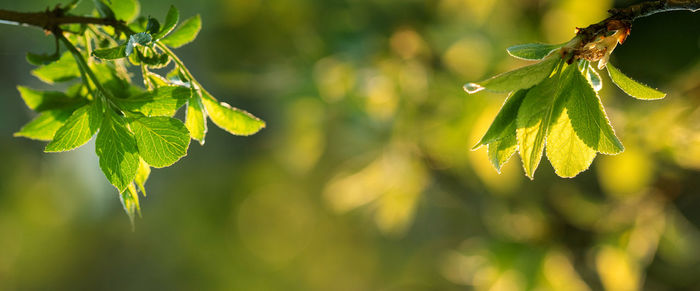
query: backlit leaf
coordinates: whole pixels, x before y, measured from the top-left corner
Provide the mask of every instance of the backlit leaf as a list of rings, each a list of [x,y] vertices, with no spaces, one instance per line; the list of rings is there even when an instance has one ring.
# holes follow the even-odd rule
[[[99,132],[96,139],[95,145],[100,167],[108,180],[122,193],[134,179],[139,166],[139,158],[138,149],[134,137],[127,127],[126,122],[124,117],[118,115],[110,109],[107,109]]]
[[[166,16],[164,24],[159,32],[154,34],[153,39],[157,40],[167,35],[174,29],[177,24],[179,20],[179,10],[174,6],[172,4]]]
[[[148,195],[147,194],[145,188],[145,184],[149,176],[151,171],[150,167],[147,162],[145,162],[141,157],[138,169],[136,175],[134,179],[134,183],[139,187],[139,189],[144,196],[144,197]]]
[[[72,98],[62,92],[54,91],[42,91],[22,86],[16,86],[27,107],[38,112],[50,109],[53,109],[81,101],[77,98]]]
[[[191,137],[196,140],[203,146],[205,140],[205,136],[207,131],[206,114],[203,107],[202,103],[198,94],[192,94],[188,101],[188,104],[186,113],[185,124],[190,133]]]
[[[114,17],[118,20],[122,20],[129,23],[135,19],[139,15],[140,11],[140,3],[136,0],[109,0],[105,3],[110,7],[114,14]]]
[[[32,74],[44,82],[52,85],[55,82],[60,82],[70,80],[80,76],[80,72],[78,66],[70,52],[65,52],[58,61],[40,67],[32,71]]]
[[[509,127],[514,124],[517,116],[518,110],[522,102],[526,95],[527,90],[520,90],[508,96],[494,120],[489,128],[478,144],[474,146],[473,149],[477,149],[482,145],[487,144],[501,138]]]
[[[518,147],[516,135],[516,128],[515,123],[511,123],[502,134],[500,138],[487,144],[487,153],[490,161],[496,170],[500,173],[502,167],[510,158],[516,151]]]
[[[645,100],[655,100],[664,98],[666,94],[655,89],[651,88],[632,79],[627,76],[620,71],[609,63],[606,66],[610,77],[615,84],[623,91],[627,94],[635,98]]]
[[[476,83],[469,83],[464,86],[464,90],[471,94],[485,89],[485,90],[493,92],[507,92],[520,90],[529,88],[539,83],[550,75],[561,59],[558,57],[550,57],[538,63],[520,68],[515,70],[500,74],[484,81]]]
[[[163,86],[151,91],[146,92],[139,95],[124,99],[120,98],[114,99],[114,102],[118,104],[122,109],[142,113],[147,116],[170,116],[174,115],[178,108],[179,108],[186,103],[191,93],[189,88],[178,86]]]
[[[234,135],[243,135],[245,136],[254,134],[265,127],[265,122],[245,111],[231,106],[225,103],[221,103],[217,101],[212,97],[203,91],[203,95],[201,99],[209,117],[219,127]]]
[[[96,101],[79,108],[67,119],[65,123],[56,133],[53,140],[45,147],[45,152],[59,152],[72,150],[83,145],[88,142],[100,127],[102,120],[102,114],[100,106]]]
[[[186,20],[173,32],[162,39],[161,41],[168,46],[175,48],[180,47],[194,40],[198,34],[201,28],[201,19],[200,15],[196,15]]]
[[[596,150],[588,146],[577,134],[572,125],[572,121],[567,112],[567,108],[565,108],[556,121],[549,127],[546,144],[546,154],[557,175],[568,178],[573,177],[584,170],[588,169],[596,155]],[[569,103],[570,101],[578,96],[570,96]]]
[[[131,121],[130,125],[135,137],[139,151],[140,156],[151,166],[159,168],[170,166],[187,154],[190,138],[188,130],[180,120],[169,117],[143,117]]]
[[[70,107],[49,110],[45,111],[21,128],[19,132],[14,133],[14,137],[22,137],[45,141],[51,141],[54,137],[56,131],[64,125],[66,121],[77,108],[68,106]]]
[[[529,44],[524,44],[512,46],[507,48],[507,52],[512,56],[516,58],[527,60],[539,60],[544,58],[548,55],[553,51],[563,46],[565,44],[551,44],[531,43]]]
[[[126,45],[120,45],[115,47],[103,49],[98,49],[92,52],[92,55],[98,58],[103,59],[110,60],[123,58],[127,56],[126,53]]]

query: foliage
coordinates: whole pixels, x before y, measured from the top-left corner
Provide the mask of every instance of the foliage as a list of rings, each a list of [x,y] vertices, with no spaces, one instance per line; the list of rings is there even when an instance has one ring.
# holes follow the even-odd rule
[[[664,98],[665,94],[634,81],[606,61],[620,38],[620,31],[615,31],[591,44],[581,44],[578,36],[568,43],[556,45],[535,43],[512,46],[507,49],[508,53],[515,58],[538,61],[537,63],[504,73],[478,83],[468,83],[463,88],[470,94],[484,90],[494,92],[511,92],[489,129],[473,149],[486,145],[490,161],[499,173],[504,163],[518,150],[526,175],[532,180],[544,152],[557,174],[562,177],[573,177],[589,168],[597,153],[613,155],[620,153],[625,149],[614,132],[598,94],[602,87],[601,77],[590,62],[599,61],[598,68],[606,67],[613,83],[630,96],[644,100],[654,100]],[[598,54],[594,57],[574,57],[574,47],[580,45],[592,51],[598,46],[605,44],[604,55]],[[585,51],[579,53],[587,56],[594,53]]]
[[[70,83],[65,91],[41,91],[21,86],[18,89],[27,106],[40,114],[14,135],[48,142],[45,152],[60,152],[69,151],[84,145],[97,133],[95,145],[100,167],[111,184],[118,190],[124,208],[131,219],[140,211],[138,193],[146,194],[144,186],[152,167],[160,168],[171,166],[187,154],[190,138],[204,144],[207,127],[207,117],[224,130],[235,135],[251,135],[265,127],[265,123],[251,114],[218,101],[200,85],[171,49],[180,47],[194,40],[202,27],[199,15],[189,18],[177,27],[180,17],[178,9],[171,5],[162,26],[157,19],[138,17],[139,3],[134,0],[114,0],[105,2],[98,0],[95,4],[97,13],[107,19],[123,21],[124,26],[105,26],[87,23],[62,25],[53,32],[67,50],[61,55],[58,46],[55,55],[27,54],[28,62],[40,65],[32,71],[33,75],[48,84],[65,83],[81,77],[81,82]],[[135,85],[129,68],[139,67],[145,89]],[[185,122],[173,117],[182,106],[186,106]],[[68,13],[75,3],[63,7],[62,13]],[[169,71],[166,76],[159,74],[158,69]]]

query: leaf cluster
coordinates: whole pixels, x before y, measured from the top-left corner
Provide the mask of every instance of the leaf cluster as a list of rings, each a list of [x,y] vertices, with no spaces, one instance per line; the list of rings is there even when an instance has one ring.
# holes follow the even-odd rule
[[[154,18],[138,17],[139,5],[136,0],[95,0],[95,14],[120,20],[128,25],[125,29],[91,24],[63,25],[57,37],[66,50],[61,54],[58,46],[54,55],[28,54],[27,60],[39,66],[31,73],[47,84],[68,83],[66,91],[42,91],[18,85],[19,93],[28,107],[39,114],[14,135],[48,142],[45,152],[61,152],[73,150],[85,144],[96,135],[95,145],[100,167],[108,181],[118,190],[123,205],[133,222],[135,213],[140,213],[138,191],[145,195],[145,184],[152,167],[159,168],[171,166],[186,155],[192,138],[204,145],[208,118],[218,126],[234,135],[251,135],[265,127],[265,123],[249,113],[218,101],[202,87],[171,49],[180,47],[194,40],[202,27],[199,14],[188,19],[178,26],[180,15],[175,7],[171,6],[162,25]],[[134,85],[132,68],[138,68],[145,87]],[[185,107],[185,121],[173,117],[181,107]],[[158,70],[168,72],[161,75]]]
[[[588,60],[578,59],[569,64],[565,61],[567,57],[563,48],[566,44],[552,45],[535,43],[509,47],[508,52],[511,56],[521,59],[537,61],[537,63],[495,76],[481,82],[465,84],[464,88],[469,94],[484,90],[494,92],[510,92],[490,127],[473,149],[486,145],[488,157],[498,172],[503,165],[517,151],[521,158],[526,175],[532,179],[543,155],[547,156],[557,175],[564,177],[572,177],[589,168],[597,153],[613,155],[621,153],[625,148],[615,134],[597,92],[602,88],[602,80],[594,67]],[[646,100],[654,100],[666,97],[663,93],[639,83],[626,76],[608,62],[606,67],[612,81],[626,93],[635,98]]]

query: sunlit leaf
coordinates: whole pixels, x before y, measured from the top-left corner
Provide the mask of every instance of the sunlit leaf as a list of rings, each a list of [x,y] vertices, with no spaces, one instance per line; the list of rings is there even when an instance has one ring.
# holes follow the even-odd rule
[[[165,86],[139,95],[124,99],[120,98],[114,100],[120,107],[126,110],[143,113],[144,115],[151,116],[170,116],[174,115],[178,108],[179,108],[186,103],[191,93],[189,88],[178,86]]]
[[[557,57],[551,57],[535,64],[523,67],[515,70],[500,74],[484,81],[476,83],[469,83],[464,86],[465,91],[471,94],[485,89],[485,90],[493,92],[507,92],[530,88],[531,87],[539,83],[550,75],[561,59]]]
[[[185,124],[190,133],[190,136],[194,139],[200,142],[201,145],[203,145],[205,140],[205,136],[207,131],[206,114],[198,94],[192,94],[188,101],[188,104],[186,113]]]
[[[56,133],[53,140],[45,147],[45,152],[59,152],[72,150],[83,145],[88,142],[100,127],[102,120],[101,106],[96,101],[79,108],[67,119],[65,123]]]
[[[215,124],[219,127],[234,135],[243,135],[245,136],[254,134],[265,127],[265,122],[245,111],[231,106],[225,103],[221,103],[215,100],[214,98],[203,92],[203,98],[201,98],[208,115]]]
[[[527,60],[539,60],[544,58],[548,55],[553,51],[563,46],[565,44],[551,44],[531,43],[529,44],[524,44],[512,46],[507,48],[507,52],[512,56],[516,58]]]
[[[129,23],[135,19],[139,15],[140,11],[140,3],[136,0],[107,0],[107,4],[113,12],[116,19],[126,21],[124,22]]]
[[[22,137],[45,141],[50,141],[54,138],[55,132],[64,125],[66,121],[71,115],[75,111],[76,107],[70,106],[69,107],[49,110],[45,111],[21,128],[19,132],[14,133],[14,137]]]
[[[584,142],[578,136],[572,125],[572,121],[567,112],[567,108],[565,108],[556,121],[549,127],[546,143],[546,154],[555,171],[555,173],[561,177],[573,177],[584,170],[588,169],[596,155],[596,150],[590,147]],[[570,101],[578,96],[571,96]]]
[[[615,84],[622,90],[629,95],[635,98],[645,100],[655,100],[664,98],[666,94],[655,89],[651,88],[636,81],[630,78],[609,63],[608,63],[606,67],[610,77]]]
[[[141,157],[138,169],[134,179],[134,183],[139,187],[139,189],[144,196],[144,197],[147,196],[146,190],[145,188],[145,184],[150,174],[151,170],[151,169],[147,162],[145,162]]]
[[[130,121],[130,127],[133,132],[139,151],[140,156],[151,166],[159,168],[170,166],[186,155],[190,140],[189,133],[182,121],[169,117],[143,117]]]
[[[516,135],[516,125],[514,121],[502,132],[500,138],[496,140],[490,142],[487,146],[487,153],[490,161],[496,170],[500,173],[502,167],[510,158],[516,151],[518,147]]]
[[[44,82],[52,85],[55,82],[60,82],[70,80],[80,76],[80,72],[78,66],[70,52],[65,52],[58,61],[40,67],[32,71],[32,74]]]
[[[22,86],[16,86],[27,107],[36,111],[39,112],[46,110],[53,109],[75,103],[80,102],[79,98],[72,98],[62,92],[54,91],[42,91]]]
[[[180,47],[194,40],[198,34],[201,28],[201,19],[200,15],[196,15],[186,20],[173,32],[162,39],[161,41],[168,46],[175,48]]]
[[[171,5],[169,10],[166,16],[164,24],[159,32],[153,35],[153,39],[157,40],[167,35],[174,29],[177,24],[179,20],[179,11],[175,6]]]
[[[526,95],[527,90],[520,90],[508,96],[494,120],[489,128],[480,141],[472,149],[476,149],[483,145],[501,138],[510,127],[515,123],[519,107]]]
[[[121,194],[127,187],[133,181],[139,166],[139,158],[138,149],[134,137],[127,127],[126,122],[124,117],[118,115],[110,109],[107,109],[95,143],[96,153],[99,158],[99,165],[108,180],[118,189]]]
[[[123,58],[127,56],[126,53],[126,45],[120,45],[115,47],[103,49],[98,49],[92,52],[92,55],[98,58],[103,59],[110,60]]]
[[[129,217],[133,229],[134,227],[134,220],[137,213],[141,217],[141,210],[140,206],[139,199],[134,183],[130,183],[127,188],[120,193],[120,200],[122,204],[124,210]]]

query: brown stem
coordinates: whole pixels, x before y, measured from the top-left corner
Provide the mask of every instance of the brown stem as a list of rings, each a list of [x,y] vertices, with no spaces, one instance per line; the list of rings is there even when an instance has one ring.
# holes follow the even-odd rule
[[[126,32],[131,32],[124,22],[111,18],[104,18],[88,17],[68,15],[64,15],[64,11],[59,8],[51,10],[47,10],[43,12],[19,12],[0,9],[0,20],[13,23],[20,25],[33,26],[42,28],[48,31],[54,32],[57,31],[58,26],[66,24],[93,24],[111,26]]]

